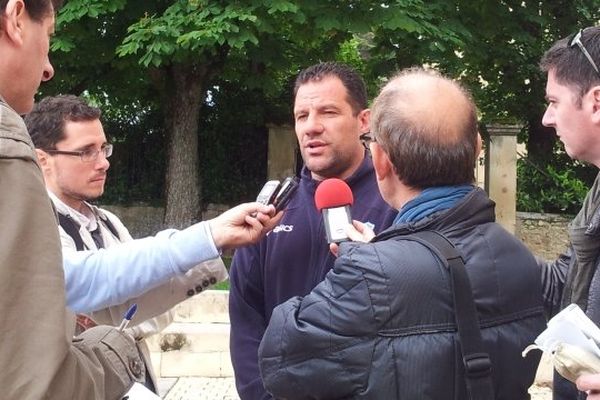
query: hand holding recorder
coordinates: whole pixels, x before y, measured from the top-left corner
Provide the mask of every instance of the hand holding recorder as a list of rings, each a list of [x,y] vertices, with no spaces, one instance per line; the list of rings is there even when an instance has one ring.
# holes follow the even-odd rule
[[[265,205],[258,202],[246,203],[237,206],[208,221],[214,243],[218,249],[225,250],[239,247],[257,242],[280,221],[282,215],[275,212],[276,208],[272,205]]]

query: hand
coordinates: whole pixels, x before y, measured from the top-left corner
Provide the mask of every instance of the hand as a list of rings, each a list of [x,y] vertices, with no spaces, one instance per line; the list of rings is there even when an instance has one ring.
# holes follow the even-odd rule
[[[353,224],[346,227],[345,231],[348,236],[352,241],[365,242],[369,242],[375,237],[375,233],[363,223],[355,220],[353,220]],[[339,246],[335,243],[330,243],[330,250],[336,257],[338,256]]]
[[[587,375],[583,375],[578,378],[576,382],[578,390],[588,393],[587,400],[600,400],[600,374],[589,374]]]
[[[353,225],[349,225],[346,229],[346,232],[349,238],[353,241],[365,242],[370,242],[375,236],[374,231],[366,226],[366,225],[359,221],[353,220]]]
[[[225,212],[213,219],[208,221],[214,242],[217,248],[224,250],[235,248],[257,242],[282,219],[283,211],[275,215],[275,208],[271,205],[265,205],[255,202],[242,204],[231,209]]]

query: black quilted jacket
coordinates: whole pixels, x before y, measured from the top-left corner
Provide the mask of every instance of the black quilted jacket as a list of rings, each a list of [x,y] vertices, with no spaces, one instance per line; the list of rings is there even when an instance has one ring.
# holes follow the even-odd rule
[[[457,206],[413,224],[395,225],[379,236],[389,235],[391,229],[400,235],[383,241],[376,239],[371,243],[343,243],[334,267],[320,284],[305,298],[294,297],[275,309],[259,350],[261,372],[265,386],[278,399],[434,399],[438,400],[467,399],[463,370],[460,360],[448,272],[437,257],[425,246],[417,242],[403,239],[402,234],[424,229],[441,231],[456,247],[464,258],[478,310],[484,343],[492,359],[496,399],[510,400],[529,399],[527,391],[534,377],[540,354],[531,354],[522,359],[521,352],[545,328],[539,268],[534,258],[522,243],[494,222],[494,204],[481,189],[474,189]]]

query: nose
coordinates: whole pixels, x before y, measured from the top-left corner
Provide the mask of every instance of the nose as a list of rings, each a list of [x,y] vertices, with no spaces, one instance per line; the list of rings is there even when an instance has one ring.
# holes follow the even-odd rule
[[[307,118],[305,122],[304,123],[304,129],[305,133],[309,135],[314,134],[319,134],[323,132],[324,130],[324,126],[318,116],[312,113],[307,117]]]
[[[98,155],[98,157],[96,161],[96,168],[105,171],[109,169],[110,165],[110,163],[103,152],[101,151]]]
[[[553,127],[555,124],[554,117],[554,113],[551,109],[551,105],[549,105],[546,109],[542,119],[542,124],[547,127]]]
[[[42,73],[42,81],[44,82],[48,81],[52,79],[54,75],[54,69],[52,65],[48,59]]]

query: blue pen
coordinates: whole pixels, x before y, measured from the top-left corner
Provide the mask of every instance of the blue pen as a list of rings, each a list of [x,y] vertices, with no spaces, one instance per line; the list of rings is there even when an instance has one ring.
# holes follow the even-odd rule
[[[127,326],[133,317],[137,310],[137,305],[138,304],[134,303],[129,308],[125,314],[123,319],[119,327],[118,328],[119,331],[123,331]]]

